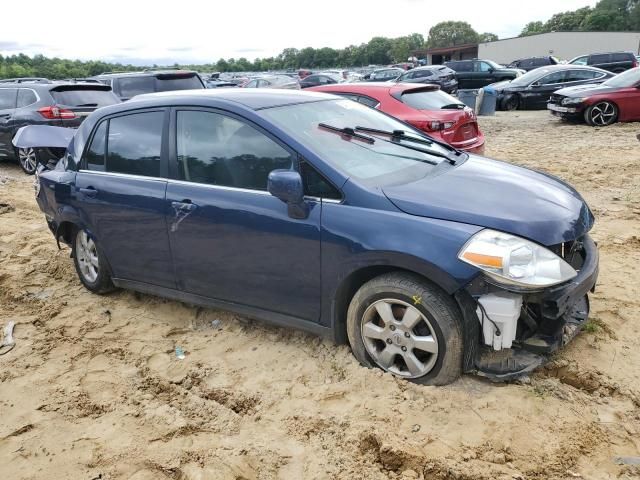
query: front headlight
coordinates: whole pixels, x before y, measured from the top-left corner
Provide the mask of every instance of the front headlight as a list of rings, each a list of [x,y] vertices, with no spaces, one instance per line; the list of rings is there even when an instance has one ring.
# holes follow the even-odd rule
[[[498,282],[523,288],[538,289],[562,283],[575,277],[577,273],[569,264],[560,257],[546,248],[528,240],[509,234],[489,229],[485,229],[477,233],[467,242],[458,255],[459,259],[482,270],[490,277]]]
[[[585,99],[585,97],[574,98],[568,97],[569,98],[564,98],[562,101],[562,105],[576,105],[582,103]]]

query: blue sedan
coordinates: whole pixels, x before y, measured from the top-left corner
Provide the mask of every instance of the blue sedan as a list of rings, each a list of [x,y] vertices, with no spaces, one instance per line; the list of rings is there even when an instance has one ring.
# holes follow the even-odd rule
[[[70,245],[78,277],[87,289],[98,294],[125,288],[191,303],[225,309],[287,327],[301,328],[349,344],[359,362],[420,383],[438,385],[453,382],[462,372],[474,372],[495,379],[510,379],[531,371],[574,336],[585,323],[589,310],[587,295],[594,288],[598,272],[598,250],[588,234],[595,219],[580,195],[570,186],[550,176],[456,150],[391,117],[351,100],[319,93],[231,89],[142,95],[131,101],[97,110],[84,121],[53,170],[40,167],[36,185],[37,201],[56,240]],[[16,146],[44,147],[68,141],[25,128],[14,140]]]

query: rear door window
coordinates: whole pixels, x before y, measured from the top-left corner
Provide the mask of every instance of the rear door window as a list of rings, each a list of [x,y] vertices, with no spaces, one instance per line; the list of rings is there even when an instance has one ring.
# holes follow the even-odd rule
[[[518,63],[517,67],[524,68],[530,68],[534,65],[534,61],[531,59],[526,59],[519,62]]]
[[[380,102],[376,99],[362,95],[357,97],[357,101],[362,104],[366,105],[372,108],[375,108],[379,106]]]
[[[118,79],[118,84],[120,92],[120,96],[124,98],[131,98],[137,95],[154,92],[155,86],[155,79],[151,76],[141,76],[137,77],[131,76],[123,77]]]
[[[610,62],[611,60],[611,55],[607,54],[597,54],[595,55],[591,55],[589,58],[588,62],[590,65],[595,64],[605,64]]]
[[[104,89],[73,88],[54,89],[49,92],[56,103],[60,105],[79,107],[100,107],[120,103],[120,100],[114,95],[112,91]]]
[[[86,168],[93,171],[105,171],[105,165],[106,143],[106,138],[108,121],[102,121],[95,132],[90,145],[85,154]]]
[[[183,110],[177,112],[177,157],[179,178],[191,182],[256,190],[266,190],[269,173],[276,169],[291,169],[293,165],[293,155],[273,140],[247,123],[225,115],[213,112]]]
[[[537,58],[532,60],[532,65],[530,66],[536,66],[536,67],[549,65],[550,63],[548,59],[546,58]]]
[[[459,72],[469,72],[473,71],[473,62],[471,61],[460,61],[462,62],[457,62],[451,65],[451,68]]]
[[[14,109],[16,106],[17,89],[11,88],[0,88],[0,110]]]
[[[601,76],[603,74],[589,70],[571,70],[566,72],[566,82],[573,82],[594,79]]]
[[[107,142],[106,171],[145,176],[160,177],[162,134],[164,122],[164,111],[155,111],[132,114],[109,119]]]
[[[38,99],[34,91],[30,89],[19,89],[17,97],[17,108],[23,108],[36,103]]]

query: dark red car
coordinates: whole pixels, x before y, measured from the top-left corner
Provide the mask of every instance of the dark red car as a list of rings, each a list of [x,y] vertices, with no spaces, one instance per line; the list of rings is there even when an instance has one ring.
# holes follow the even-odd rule
[[[313,87],[306,90],[330,93],[346,97],[382,111],[410,124],[420,130],[461,150],[480,154],[484,152],[484,137],[478,125],[475,113],[458,100],[441,90],[438,85],[379,83],[345,83]]]
[[[547,106],[551,113],[562,118],[579,120],[584,119],[590,126],[605,126],[618,122],[640,121],[640,67],[636,67],[618,75],[598,85],[584,85],[560,89],[552,95]]]

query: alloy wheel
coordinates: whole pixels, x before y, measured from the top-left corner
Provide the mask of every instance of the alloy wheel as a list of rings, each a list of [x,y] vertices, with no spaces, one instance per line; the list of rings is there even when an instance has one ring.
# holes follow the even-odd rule
[[[37,156],[35,150],[32,148],[19,148],[18,153],[19,161],[22,167],[27,173],[31,174],[35,173],[37,166]]]
[[[98,277],[99,271],[99,262],[97,250],[95,243],[87,234],[85,231],[79,231],[76,237],[76,254],[80,271],[85,280],[90,283],[94,283]]]
[[[593,125],[600,126],[605,126],[610,124],[614,122],[617,114],[616,110],[614,105],[608,102],[600,102],[592,107],[590,111],[590,119]]]
[[[422,312],[415,306],[397,299],[381,299],[370,305],[365,311],[362,318],[361,327],[362,338],[367,352],[379,367],[396,375],[408,378],[416,378],[424,376],[432,370],[438,358],[438,340],[431,324]]]

